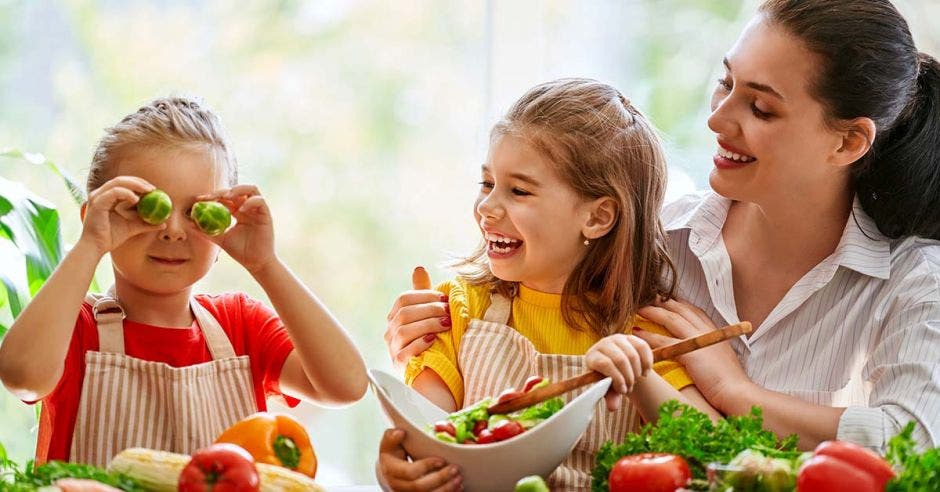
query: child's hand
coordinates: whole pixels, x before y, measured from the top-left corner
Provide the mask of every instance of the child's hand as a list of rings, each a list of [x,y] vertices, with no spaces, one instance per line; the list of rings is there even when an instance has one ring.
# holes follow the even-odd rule
[[[90,193],[87,200],[82,207],[83,229],[80,240],[90,243],[103,255],[113,250],[132,237],[148,232],[163,230],[167,224],[151,225],[141,220],[135,207],[141,196],[155,189],[153,185],[141,178],[130,176],[119,176],[108,181]]]
[[[226,206],[236,220],[236,224],[223,234],[210,238],[251,273],[259,271],[275,259],[274,246],[273,221],[267,204],[257,187],[253,185],[246,184],[198,197],[198,200],[214,200]]]
[[[459,469],[456,465],[448,465],[442,458],[427,458],[413,462],[409,461],[406,453],[401,444],[405,435],[404,431],[397,429],[387,429],[384,434],[380,443],[378,466],[378,471],[381,475],[380,480],[384,481],[390,490],[395,491],[456,491],[462,489],[462,478]]]
[[[645,341],[633,335],[615,334],[604,338],[593,345],[588,351],[585,357],[585,361],[587,368],[601,373],[613,379],[609,392],[605,396],[608,410],[615,411],[619,408],[622,396],[630,392],[639,377],[644,377],[653,365],[653,357],[651,348]]]

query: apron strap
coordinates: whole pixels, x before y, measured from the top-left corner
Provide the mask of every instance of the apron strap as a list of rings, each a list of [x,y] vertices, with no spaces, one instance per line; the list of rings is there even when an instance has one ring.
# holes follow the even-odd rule
[[[125,355],[125,348],[123,330],[123,321],[126,317],[124,309],[116,298],[114,285],[104,295],[88,293],[85,299],[92,307],[97,326],[99,342],[99,352],[120,354]],[[216,360],[237,357],[230,341],[216,319],[191,296],[190,306],[199,327],[202,331],[212,357]]]
[[[114,296],[113,286],[106,294],[99,295],[88,293],[85,299],[93,308],[93,312],[97,327],[99,343],[99,352],[121,354],[125,354],[123,327],[123,321],[126,315],[123,309]]]
[[[494,291],[490,293],[491,303],[484,314],[483,321],[491,322],[504,325],[508,324],[511,312],[512,303],[510,299],[503,295]]]
[[[202,331],[210,352],[215,360],[232,358],[236,357],[234,349],[228,337],[214,316],[204,307],[191,296],[190,302],[190,306],[198,325]]]

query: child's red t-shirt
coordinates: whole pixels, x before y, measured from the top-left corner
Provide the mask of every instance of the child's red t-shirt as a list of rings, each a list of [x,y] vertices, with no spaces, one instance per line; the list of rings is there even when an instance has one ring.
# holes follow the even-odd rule
[[[219,295],[196,295],[195,299],[216,318],[231,342],[236,355],[249,355],[255,397],[259,410],[266,410],[266,396],[282,396],[290,406],[295,406],[299,400],[282,395],[279,385],[280,374],[284,361],[293,349],[293,345],[279,317],[267,306],[239,292]],[[91,306],[85,303],[79,313],[64,364],[63,374],[55,389],[42,400],[36,458],[38,463],[54,460],[68,460],[85,370],[84,355],[86,351],[97,351],[99,347],[97,329]],[[149,361],[163,362],[175,368],[211,361],[212,357],[201,330],[195,323],[190,328],[169,328],[152,326],[125,320],[124,325],[125,352],[128,356]]]

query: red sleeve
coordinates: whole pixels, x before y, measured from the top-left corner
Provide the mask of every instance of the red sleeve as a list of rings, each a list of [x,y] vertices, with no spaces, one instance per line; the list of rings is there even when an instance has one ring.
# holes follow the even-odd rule
[[[256,389],[260,388],[262,399],[268,397],[283,397],[283,401],[291,407],[296,406],[300,400],[283,394],[280,389],[279,380],[284,361],[293,350],[293,344],[281,320],[272,309],[242,293],[230,293],[217,296],[198,296],[208,301],[207,308],[211,310],[228,334],[236,353],[249,356]],[[259,401],[259,408],[263,408]]]

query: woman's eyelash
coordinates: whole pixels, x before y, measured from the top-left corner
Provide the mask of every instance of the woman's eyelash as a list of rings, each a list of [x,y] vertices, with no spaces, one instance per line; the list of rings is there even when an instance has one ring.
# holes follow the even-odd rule
[[[724,78],[719,78],[717,81],[718,85],[724,89],[730,91],[732,88],[732,83]]]
[[[528,192],[519,188],[513,188],[512,190],[513,194],[520,196],[527,196],[532,194]]]
[[[751,105],[751,110],[755,117],[764,120],[770,119],[774,114],[766,112],[760,110],[753,102]],[[723,89],[727,91],[731,91],[733,87],[733,83],[724,78],[719,78],[717,81],[718,85]]]
[[[486,181],[485,180],[478,183],[482,188],[491,188],[493,187],[493,183],[492,182]]]

